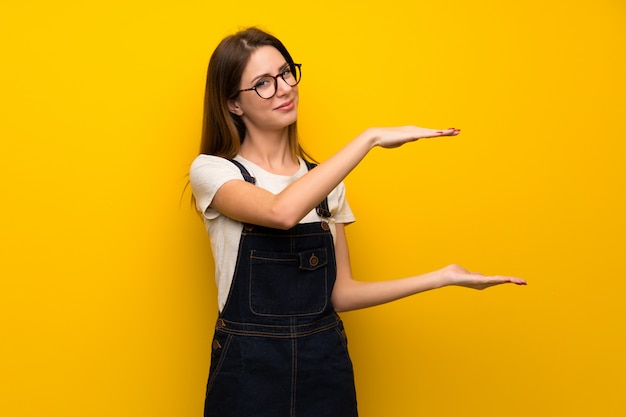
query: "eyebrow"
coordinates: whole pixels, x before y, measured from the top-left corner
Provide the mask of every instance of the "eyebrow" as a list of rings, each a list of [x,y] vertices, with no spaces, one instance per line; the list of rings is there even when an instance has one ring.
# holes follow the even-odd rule
[[[252,85],[253,84],[258,80],[266,76],[273,77],[273,75],[268,73],[264,73],[264,74],[259,75],[251,80]],[[284,64],[279,67],[278,72],[279,73],[284,69],[290,65],[288,62],[285,62]]]

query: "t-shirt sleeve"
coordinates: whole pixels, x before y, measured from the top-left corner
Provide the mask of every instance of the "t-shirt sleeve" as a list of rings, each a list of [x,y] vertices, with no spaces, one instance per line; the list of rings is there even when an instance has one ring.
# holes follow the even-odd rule
[[[355,217],[350,207],[346,198],[346,191],[345,186],[342,181],[333,192],[336,196],[336,208],[333,215],[336,223],[343,223],[347,224],[351,223],[355,221]]]
[[[216,193],[222,185],[231,180],[243,180],[240,170],[231,162],[224,158],[210,155],[200,154],[192,163],[190,169],[190,183],[196,203],[197,210],[206,218],[210,220],[217,217],[221,214],[210,207],[210,205]]]

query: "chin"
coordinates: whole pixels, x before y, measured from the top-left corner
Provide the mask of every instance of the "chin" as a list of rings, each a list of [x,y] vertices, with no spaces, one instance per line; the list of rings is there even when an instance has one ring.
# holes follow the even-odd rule
[[[284,127],[287,127],[292,125],[297,122],[297,112],[293,111],[295,112],[293,114],[285,115],[284,123]]]

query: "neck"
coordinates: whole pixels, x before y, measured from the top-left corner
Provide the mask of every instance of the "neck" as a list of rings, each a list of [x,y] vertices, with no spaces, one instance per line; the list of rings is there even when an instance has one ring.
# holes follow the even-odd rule
[[[282,129],[281,131],[260,133],[258,132],[248,131],[240,149],[240,155],[246,159],[254,163],[269,172],[281,175],[292,175],[299,167],[298,159],[293,157],[289,144],[288,129]]]

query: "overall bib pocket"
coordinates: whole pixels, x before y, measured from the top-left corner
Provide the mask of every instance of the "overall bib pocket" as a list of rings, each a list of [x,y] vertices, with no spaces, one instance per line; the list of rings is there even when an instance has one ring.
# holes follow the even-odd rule
[[[250,292],[249,296],[250,308],[254,314],[264,316],[284,316],[293,315],[298,316],[318,314],[326,309],[329,296],[328,274],[327,267],[328,261],[326,248],[321,247],[296,253],[286,253],[259,251],[255,250],[250,251]]]

